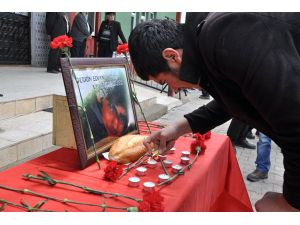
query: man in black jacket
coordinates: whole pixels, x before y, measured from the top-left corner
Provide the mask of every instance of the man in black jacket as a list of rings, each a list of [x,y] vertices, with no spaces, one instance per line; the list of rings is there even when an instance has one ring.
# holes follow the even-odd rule
[[[114,20],[115,18],[115,13],[113,12],[108,12],[105,14],[106,18],[101,24],[98,34],[98,38],[97,39],[99,43],[98,46],[98,57],[112,57],[113,52],[117,50],[116,49],[118,45],[118,37],[120,37],[123,43],[127,43],[126,39],[122,31],[120,23]]]
[[[283,194],[279,193],[269,192],[255,204],[258,211],[296,211],[300,209],[300,90],[300,40],[300,13],[210,13],[205,19],[196,13],[189,13],[186,18],[185,26],[169,21],[151,21],[138,25],[132,32],[129,39],[129,46],[131,58],[137,74],[143,79],[155,81],[161,83],[167,82],[173,89],[186,88],[199,88],[199,85],[208,91],[215,100],[189,114],[185,115],[181,121],[177,121],[174,125],[152,134],[146,139],[144,144],[150,149],[149,143],[153,142],[162,153],[171,148],[177,138],[181,135],[188,132],[198,132],[203,133],[229,120],[232,116],[256,128],[269,136],[281,147],[284,158],[285,175],[284,175]]]
[[[71,49],[71,56],[74,57],[84,57],[86,46],[86,41],[89,36],[90,38],[91,33],[93,32],[92,28],[88,22],[87,18],[88,14],[87,12],[81,12],[77,13],[74,19],[71,30],[70,35],[73,39],[73,46]]]
[[[61,35],[65,35],[69,33],[69,21],[67,17],[66,13],[60,12],[47,12],[46,15],[46,31],[49,36],[50,36],[51,40],[51,41],[55,38]],[[50,48],[48,58],[47,72],[52,73],[58,73],[59,71],[59,60],[61,55],[61,51],[59,48],[55,49]]]

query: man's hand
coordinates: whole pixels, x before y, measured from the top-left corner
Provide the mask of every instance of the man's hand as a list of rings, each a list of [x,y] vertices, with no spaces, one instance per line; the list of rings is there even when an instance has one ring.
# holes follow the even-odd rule
[[[174,146],[176,139],[180,136],[191,131],[191,129],[189,125],[187,120],[184,118],[176,123],[176,124],[167,127],[157,132],[152,133],[151,135],[144,140],[144,144],[149,151],[152,151],[154,147],[155,150],[159,150],[160,154],[166,154],[167,151]],[[154,146],[151,146],[153,142]]]
[[[267,192],[263,197],[262,199],[258,200],[255,204],[256,211],[261,212],[299,212],[299,210],[291,206],[284,198],[282,193],[271,192]]]

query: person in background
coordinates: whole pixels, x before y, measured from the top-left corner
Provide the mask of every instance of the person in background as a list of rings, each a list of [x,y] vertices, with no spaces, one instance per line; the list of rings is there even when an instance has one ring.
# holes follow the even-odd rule
[[[51,40],[51,41],[55,38],[61,35],[68,35],[70,29],[69,20],[65,12],[47,12],[46,15],[46,31],[49,36],[50,36]],[[47,72],[52,73],[59,73],[59,64],[60,66],[59,60],[61,56],[61,52],[60,48],[54,49],[50,48],[48,56]]]
[[[247,180],[254,182],[268,178],[268,173],[270,169],[271,163],[270,159],[271,147],[271,142],[272,140],[267,136],[261,132],[259,132],[259,140],[257,143],[257,157],[255,162],[256,164],[256,169],[251,173],[247,176]]]
[[[210,99],[210,95],[209,94],[205,89],[201,88],[202,94],[198,97],[202,99],[208,99],[206,100]]]
[[[88,13],[86,12],[81,12],[77,13],[74,19],[71,30],[70,35],[73,39],[73,46],[71,49],[71,57],[84,57],[86,46],[86,44],[87,38],[91,37],[91,33],[93,32],[91,25],[88,22]]]
[[[119,22],[115,21],[115,12],[106,12],[108,13],[105,13],[106,20],[102,21],[98,34],[98,39],[97,37],[98,45],[98,57],[112,57],[114,51],[116,51],[118,44],[118,38],[119,36],[123,43],[127,43],[126,39],[122,31],[121,26]]]
[[[235,146],[242,147],[242,148],[255,149],[256,147],[255,145],[250,143],[246,138],[249,128],[249,126],[235,118],[233,118],[231,122],[227,131],[227,134],[231,140],[231,141],[235,148]]]

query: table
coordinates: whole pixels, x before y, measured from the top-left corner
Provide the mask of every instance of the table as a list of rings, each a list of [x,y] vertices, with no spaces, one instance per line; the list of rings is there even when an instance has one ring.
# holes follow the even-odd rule
[[[212,133],[211,138],[205,141],[207,148],[204,154],[200,155],[198,159],[191,169],[186,171],[184,175],[180,176],[170,184],[158,188],[161,194],[164,198],[164,206],[166,212],[187,211],[191,212],[200,211],[253,211],[251,205],[247,191],[230,140],[227,136]],[[62,148],[53,152],[14,167],[0,173],[0,185],[21,189],[25,188],[30,190],[59,198],[87,202],[97,204],[101,204],[103,199],[101,196],[90,194],[74,187],[58,184],[54,186],[50,186],[43,181],[31,181],[22,179],[22,175],[28,173],[35,175],[41,170],[46,172],[55,179],[67,181],[86,186],[90,188],[98,189],[125,194],[139,198],[143,197],[142,185],[137,188],[128,187],[128,178],[134,175],[134,170],[116,182],[110,182],[103,179],[104,169],[108,163],[105,159],[101,159],[102,170],[99,170],[96,163],[82,170],[80,168],[79,159],[76,150]],[[84,211],[94,212],[103,210],[99,207],[65,204],[49,200],[41,209],[57,211],[71,211],[75,212]],[[44,199],[42,198],[0,189],[0,199],[4,199],[19,204],[21,199],[25,200],[28,204],[32,206]],[[188,137],[180,137],[175,145],[176,149],[176,153],[167,157],[175,163],[179,163],[181,151],[189,149],[192,138]],[[131,200],[118,198],[111,198],[106,200],[107,205],[119,206],[124,207],[136,206],[139,204]],[[157,175],[164,172],[159,164],[154,170],[149,168],[147,176],[141,178],[141,184],[145,181],[153,181],[157,183]],[[5,211],[23,211],[25,210],[10,206],[6,206]],[[107,211],[119,211],[117,210],[111,210],[107,209]]]

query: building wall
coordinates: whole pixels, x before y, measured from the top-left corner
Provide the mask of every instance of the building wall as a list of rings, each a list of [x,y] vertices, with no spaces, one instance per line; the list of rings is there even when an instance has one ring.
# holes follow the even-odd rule
[[[47,66],[47,62],[49,49],[49,45],[50,39],[46,33],[45,22],[46,17],[46,13],[44,12],[35,12],[31,13],[31,62],[32,66],[40,66],[45,67]]]

